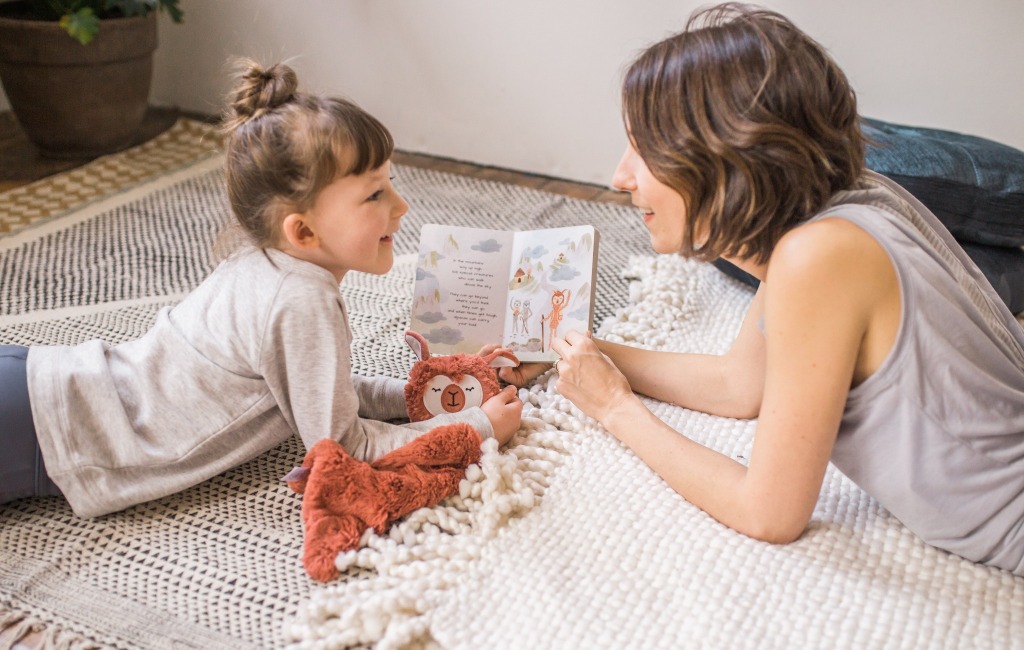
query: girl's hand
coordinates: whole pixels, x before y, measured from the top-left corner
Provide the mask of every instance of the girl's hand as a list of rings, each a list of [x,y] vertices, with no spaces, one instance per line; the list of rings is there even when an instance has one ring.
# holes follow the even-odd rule
[[[498,370],[498,376],[500,380],[518,387],[523,387],[551,368],[553,364],[541,362],[531,362],[529,363],[521,363],[517,366],[513,367],[503,367]],[[488,344],[481,348],[477,354],[480,356],[485,356],[501,348],[499,344]]]
[[[485,401],[481,407],[491,422],[495,439],[502,445],[506,444],[520,427],[523,404],[519,399],[517,389],[513,386],[506,386],[503,390]]]
[[[590,335],[571,330],[564,338],[553,339],[551,346],[562,358],[554,365],[559,374],[557,390],[587,415],[606,425],[607,417],[628,400],[635,397],[627,380],[609,358],[600,351]]]

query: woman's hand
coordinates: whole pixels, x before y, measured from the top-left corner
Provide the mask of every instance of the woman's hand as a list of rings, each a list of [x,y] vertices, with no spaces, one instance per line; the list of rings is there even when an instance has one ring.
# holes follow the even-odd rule
[[[553,339],[551,348],[562,357],[554,366],[559,374],[557,390],[587,415],[606,425],[608,416],[627,401],[635,397],[627,380],[609,358],[600,351],[590,335],[571,330],[564,338]]]
[[[494,436],[501,446],[506,444],[520,428],[523,404],[518,397],[518,392],[514,386],[506,386],[505,388],[484,402],[481,407],[490,421],[494,432]]]
[[[500,380],[518,387],[524,387],[552,367],[552,364],[541,362],[532,362],[528,363],[521,363],[514,367],[502,367],[498,369],[498,376]],[[488,344],[481,348],[477,355],[484,356],[502,348],[497,344]]]

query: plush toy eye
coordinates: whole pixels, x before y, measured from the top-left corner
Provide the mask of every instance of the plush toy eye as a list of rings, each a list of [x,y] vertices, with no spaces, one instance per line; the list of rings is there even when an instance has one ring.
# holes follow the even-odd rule
[[[464,376],[457,383],[445,375],[437,375],[428,381],[423,397],[424,407],[433,415],[444,413],[453,413],[482,404],[482,386],[478,379],[470,375]]]
[[[464,408],[470,408],[474,406],[481,406],[483,391],[480,381],[475,377],[471,375],[465,375],[459,383],[465,395],[465,404]]]

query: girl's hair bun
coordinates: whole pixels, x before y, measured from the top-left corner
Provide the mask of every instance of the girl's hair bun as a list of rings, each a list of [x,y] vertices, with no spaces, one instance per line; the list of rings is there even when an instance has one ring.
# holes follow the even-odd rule
[[[277,64],[265,69],[260,64],[250,60],[241,60],[240,65],[243,71],[232,93],[230,104],[229,127],[235,127],[254,119],[292,100],[297,90],[298,84],[297,76],[293,69],[284,64]]]

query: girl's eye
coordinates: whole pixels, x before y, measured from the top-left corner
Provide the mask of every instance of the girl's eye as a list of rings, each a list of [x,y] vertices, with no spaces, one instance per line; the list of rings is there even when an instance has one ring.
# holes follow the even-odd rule
[[[370,201],[375,201],[379,200],[382,195],[384,191],[385,190],[378,190],[369,196],[367,200]]]

